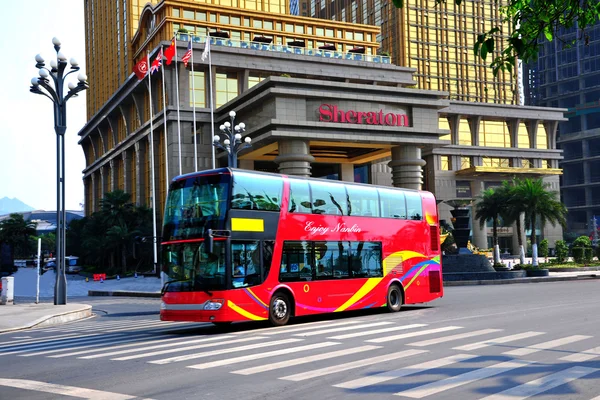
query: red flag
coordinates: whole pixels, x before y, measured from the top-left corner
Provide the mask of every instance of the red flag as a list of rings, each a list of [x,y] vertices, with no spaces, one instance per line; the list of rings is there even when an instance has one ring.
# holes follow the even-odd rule
[[[162,65],[163,52],[162,48],[161,48],[158,55],[152,63],[150,69],[152,74],[153,74],[159,70]]]
[[[182,58],[181,60],[183,61],[185,67],[187,67],[187,65],[189,61],[192,56],[192,43],[190,40],[188,43],[188,47],[186,52]]]
[[[176,51],[176,45],[175,38],[173,38],[171,42],[171,45],[165,50],[164,55],[166,59],[166,64],[169,65],[172,61],[173,57],[175,57]]]
[[[148,71],[148,61],[146,56],[145,58],[139,61],[134,67],[133,72],[135,73],[139,80],[142,80],[147,75]]]

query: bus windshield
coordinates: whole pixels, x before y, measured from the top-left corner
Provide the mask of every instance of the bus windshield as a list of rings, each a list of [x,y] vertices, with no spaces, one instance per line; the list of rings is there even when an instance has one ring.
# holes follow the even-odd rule
[[[191,178],[174,181],[170,186],[165,211],[163,231],[163,241],[167,241],[199,238],[203,237],[206,228],[223,229],[225,224],[225,219],[228,203],[230,175],[226,174],[216,174],[212,175],[202,175]]]
[[[225,249],[225,241],[216,241],[214,244],[213,253],[207,254],[204,250],[204,242],[194,242],[171,244],[163,246],[163,265],[168,276],[164,290],[166,292],[205,291],[220,290],[224,290],[226,286]]]

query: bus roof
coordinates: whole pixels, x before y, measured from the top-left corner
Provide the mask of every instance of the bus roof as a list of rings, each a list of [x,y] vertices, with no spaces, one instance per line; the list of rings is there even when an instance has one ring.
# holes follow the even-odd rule
[[[426,193],[431,194],[427,191],[379,185],[342,181],[335,181],[326,179],[309,177],[304,177],[289,175],[260,171],[241,169],[237,168],[221,167],[223,168],[212,169],[194,172],[174,177],[171,182],[187,179],[197,176],[224,174],[234,175],[237,173],[251,174],[281,178],[286,178],[322,182],[326,182],[329,184],[334,183],[372,188],[391,189],[411,192]]]

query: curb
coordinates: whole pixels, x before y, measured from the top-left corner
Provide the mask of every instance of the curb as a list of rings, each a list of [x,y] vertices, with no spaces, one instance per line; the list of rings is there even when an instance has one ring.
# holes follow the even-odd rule
[[[565,277],[540,277],[520,278],[508,279],[486,280],[460,281],[447,281],[443,282],[444,287],[455,286],[464,286],[487,285],[499,285],[523,283],[533,283],[552,282],[565,281],[588,280],[600,279],[600,274],[592,274],[588,275],[584,275]]]
[[[123,291],[117,290],[113,291],[109,291],[89,290],[88,292],[88,296],[110,296],[133,297],[140,297],[161,298],[161,292],[152,292],[130,291]]]
[[[52,315],[47,315],[24,325],[17,327],[8,328],[0,330],[0,333],[10,332],[28,329],[35,327],[62,324],[73,321],[88,318],[92,316],[92,305],[86,305],[79,309]]]

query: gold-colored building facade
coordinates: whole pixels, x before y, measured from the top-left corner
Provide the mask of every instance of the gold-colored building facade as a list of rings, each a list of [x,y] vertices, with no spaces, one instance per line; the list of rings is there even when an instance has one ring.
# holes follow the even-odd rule
[[[376,25],[381,27],[380,44],[380,51],[389,54],[396,65],[411,67],[418,69],[415,75],[420,89],[440,90],[448,92],[452,100],[508,104],[519,104],[518,81],[514,73],[500,72],[495,78],[489,64],[492,58],[498,55],[510,31],[509,25],[502,25],[500,9],[505,1],[478,0],[474,1],[464,1],[459,5],[452,1],[438,3],[434,0],[406,0],[403,9],[396,8],[391,1],[371,0],[311,0],[309,15],[319,18]],[[496,26],[501,26],[504,36],[495,43],[495,51],[484,60],[474,54],[473,49],[477,34],[485,32]]]
[[[101,0],[86,0],[85,5],[86,61],[89,84],[94,89],[87,94],[87,114],[89,119],[101,108],[125,81],[131,73],[134,64],[146,50],[152,51],[161,41],[170,40],[178,29],[183,28],[193,35],[204,36],[212,31],[227,30],[232,40],[251,40],[256,36],[264,35],[272,37],[274,44],[283,44],[290,41],[302,41],[305,48],[316,48],[326,45],[335,45],[340,52],[359,47],[365,47],[366,54],[376,54],[378,46],[377,41],[379,29],[373,26],[342,24],[336,22],[289,15],[289,2],[285,0],[235,0],[191,1],[125,0],[117,2],[108,2]],[[146,19],[145,26],[138,26],[142,13],[150,7],[154,8],[153,17]]]

